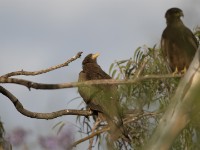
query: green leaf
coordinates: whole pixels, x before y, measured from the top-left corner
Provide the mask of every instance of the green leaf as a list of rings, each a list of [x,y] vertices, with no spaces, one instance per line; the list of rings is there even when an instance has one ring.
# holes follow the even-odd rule
[[[115,70],[112,72],[112,76],[110,77],[114,78],[114,77],[117,72],[117,70]]]
[[[111,74],[113,68],[115,64],[116,63],[112,63],[109,69],[109,74]]]

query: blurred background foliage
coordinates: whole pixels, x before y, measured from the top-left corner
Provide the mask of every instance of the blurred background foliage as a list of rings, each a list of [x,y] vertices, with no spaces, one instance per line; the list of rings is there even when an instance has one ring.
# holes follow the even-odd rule
[[[176,89],[181,78],[173,76],[169,78],[163,76],[169,74],[174,75],[170,71],[165,61],[162,56],[162,51],[155,46],[151,48],[146,46],[137,48],[134,52],[133,56],[126,60],[122,60],[116,61],[110,65],[109,73],[113,79],[117,79],[126,80],[131,79],[137,81],[133,84],[123,84],[118,86],[118,90],[120,94],[120,102],[123,109],[124,117],[124,124],[128,131],[129,135],[131,139],[131,143],[127,143],[127,142],[121,139],[117,141],[114,145],[116,149],[141,149],[150,137],[158,123],[170,101],[171,98],[175,92]],[[176,140],[171,148],[173,150],[180,150],[187,149],[189,150],[200,149],[200,137],[199,139],[200,132],[198,123],[199,117],[197,117],[183,130]],[[77,120],[81,125],[80,132],[89,135],[93,126],[92,117],[81,119],[83,117],[78,117]],[[107,135],[106,133],[96,136],[96,142],[92,145],[98,144],[100,149],[100,147]],[[198,26],[194,32],[199,42],[200,36],[200,28]],[[149,76],[153,76],[144,80],[140,80],[140,77],[147,77]],[[103,126],[99,126],[98,130],[99,129]],[[157,78],[153,78],[155,76]]]

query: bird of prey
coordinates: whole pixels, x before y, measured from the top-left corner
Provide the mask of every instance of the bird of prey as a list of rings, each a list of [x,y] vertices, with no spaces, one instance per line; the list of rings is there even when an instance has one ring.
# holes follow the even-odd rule
[[[163,52],[163,55],[165,60],[169,66],[172,72],[180,72],[184,70],[188,69],[189,66],[193,58],[198,47],[198,43],[196,38],[189,28],[186,27],[183,23],[181,19],[184,15],[182,10],[178,8],[170,8],[165,14],[165,15],[167,26],[165,29],[162,34],[161,44],[161,48]]]
[[[102,116],[107,122],[110,127],[110,131],[111,139],[116,140],[123,134],[123,130],[121,129],[122,125],[121,115],[122,113],[120,109],[119,98],[116,85],[91,85],[89,86],[82,86],[78,87],[78,91],[81,96],[89,108],[97,114],[102,120]],[[79,74],[79,82],[91,80],[111,79],[111,77],[101,69],[101,68],[97,63],[97,57],[100,55],[97,53],[95,54],[90,54],[86,56],[82,63],[82,69],[83,69]]]

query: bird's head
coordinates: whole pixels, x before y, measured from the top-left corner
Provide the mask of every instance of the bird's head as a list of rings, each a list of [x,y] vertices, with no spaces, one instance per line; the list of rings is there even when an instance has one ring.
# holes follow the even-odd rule
[[[97,63],[97,57],[101,54],[97,53],[94,53],[96,54],[90,54],[85,57],[82,63],[82,65],[84,65],[88,63]]]
[[[181,18],[179,17],[183,17],[184,15],[182,10],[178,8],[170,8],[170,10],[169,8],[165,14],[165,19],[166,17],[167,21],[171,21],[176,20]]]

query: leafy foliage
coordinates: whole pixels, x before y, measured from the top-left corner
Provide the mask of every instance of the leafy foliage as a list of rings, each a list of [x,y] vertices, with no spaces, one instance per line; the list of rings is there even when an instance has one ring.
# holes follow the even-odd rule
[[[157,124],[157,123],[168,103],[176,88],[178,84],[179,78],[161,78],[155,79],[151,79],[139,81],[134,84],[127,84],[119,86],[119,92],[121,95],[121,102],[126,114],[126,110],[136,110],[143,113],[142,115],[140,114],[136,120],[127,124],[128,129],[131,137],[132,138],[132,142],[130,146],[135,149],[141,148],[152,133]],[[158,49],[154,46],[153,48],[143,47],[144,48],[139,47],[135,52],[133,57],[127,60],[117,61],[111,65],[113,69],[110,69],[110,75],[113,72],[119,72],[112,78],[122,79],[127,80],[125,79],[130,79],[137,80],[137,78],[146,76],[151,75],[164,75],[170,73],[162,57],[161,49]]]

